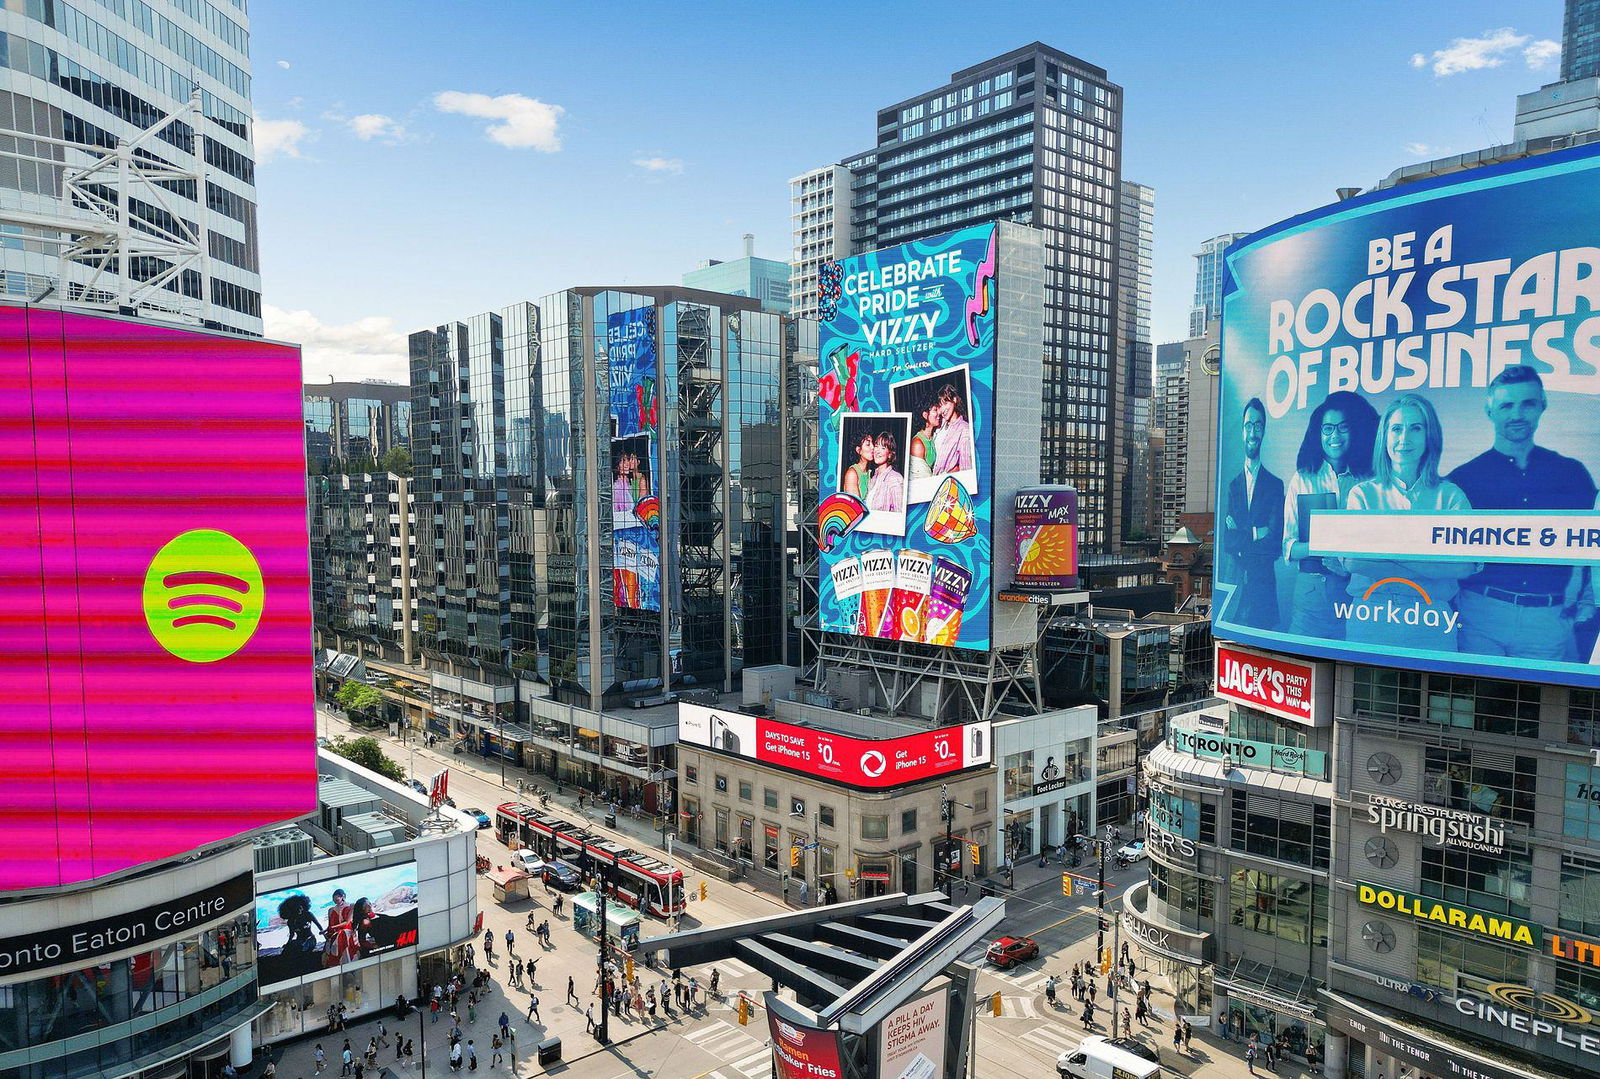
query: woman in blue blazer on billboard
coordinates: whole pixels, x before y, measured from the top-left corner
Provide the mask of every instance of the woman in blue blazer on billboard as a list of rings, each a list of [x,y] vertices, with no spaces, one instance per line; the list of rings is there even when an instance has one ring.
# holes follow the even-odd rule
[[[1335,604],[1345,601],[1350,577],[1339,559],[1314,557],[1309,552],[1309,524],[1312,511],[1343,508],[1354,485],[1371,478],[1379,414],[1365,399],[1350,391],[1335,391],[1312,411],[1296,460],[1296,469],[1286,488],[1284,515],[1284,560],[1295,573],[1289,625],[1289,633],[1334,640],[1344,638],[1344,623],[1335,616]]]
[[[1352,642],[1444,652],[1458,651],[1458,620],[1454,602],[1461,580],[1481,568],[1473,563],[1413,561],[1381,556],[1342,559],[1351,576],[1347,591],[1351,601],[1345,635]],[[1410,392],[1393,400],[1381,415],[1373,458],[1373,477],[1353,487],[1346,502],[1348,509],[1375,512],[1449,513],[1471,509],[1470,501],[1457,485],[1440,477],[1439,464],[1443,450],[1442,428],[1434,406],[1423,396]]]

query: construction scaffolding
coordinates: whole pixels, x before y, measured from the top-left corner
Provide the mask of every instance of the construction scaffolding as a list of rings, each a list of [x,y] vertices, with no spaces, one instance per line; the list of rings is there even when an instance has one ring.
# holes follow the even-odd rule
[[[0,129],[0,167],[18,180],[18,196],[0,203],[0,229],[23,250],[56,254],[57,268],[53,276],[0,269],[0,291],[24,294],[34,304],[54,297],[58,303],[128,315],[154,314],[168,321],[201,323],[208,273],[206,169],[199,127],[203,109],[198,88],[187,103],[131,139],[117,139],[115,147],[97,148],[41,132]],[[193,165],[172,164],[155,151],[158,140],[168,150],[187,141]],[[174,193],[193,200],[194,209],[178,206]],[[15,274],[22,276],[24,289],[13,288]]]

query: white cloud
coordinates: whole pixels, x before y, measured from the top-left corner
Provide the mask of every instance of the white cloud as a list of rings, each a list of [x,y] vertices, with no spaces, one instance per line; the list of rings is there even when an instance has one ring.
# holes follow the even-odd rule
[[[268,120],[257,117],[254,124],[254,143],[258,162],[266,162],[278,157],[302,158],[300,143],[311,134],[310,129],[298,120]]]
[[[1419,158],[1427,156],[1433,152],[1433,148],[1426,143],[1418,142],[1409,142],[1403,148],[1406,153]]]
[[[404,382],[408,377],[408,351],[406,335],[396,329],[392,317],[369,316],[341,324],[325,323],[308,310],[291,311],[264,303],[263,318],[266,337],[301,344],[304,381],[380,379]]]
[[[1542,39],[1531,42],[1523,51],[1523,55],[1528,67],[1535,70],[1547,67],[1560,58],[1562,48],[1560,42],[1549,39]]]
[[[276,61],[277,66],[282,69],[287,70],[291,68],[291,63],[286,60],[280,59]]]
[[[346,125],[354,135],[364,141],[380,139],[387,144],[394,145],[405,140],[408,134],[407,129],[390,117],[380,114],[362,114],[349,119]]]
[[[1487,69],[1501,66],[1509,55],[1529,44],[1530,38],[1528,34],[1520,34],[1508,26],[1483,32],[1482,36],[1455,38],[1445,48],[1431,52],[1431,59],[1420,53],[1414,54],[1410,61],[1413,67],[1421,68],[1430,64],[1436,77],[1445,77],[1462,72]]]
[[[634,158],[631,163],[648,172],[662,174],[682,174],[684,165],[681,159],[655,155]]]
[[[561,106],[547,104],[520,94],[510,94],[495,96],[457,91],[445,91],[434,95],[434,105],[439,111],[498,121],[488,126],[486,133],[491,140],[507,148],[529,148],[548,153],[559,151],[562,143],[557,128],[559,119],[565,111]]]

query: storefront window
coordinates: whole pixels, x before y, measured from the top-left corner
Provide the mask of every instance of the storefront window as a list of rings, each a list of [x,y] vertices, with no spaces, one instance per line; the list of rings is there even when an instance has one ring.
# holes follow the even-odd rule
[[[775,825],[763,825],[763,866],[770,871],[778,871],[780,867],[778,854],[779,846],[780,829]]]
[[[1248,791],[1234,790],[1231,803],[1231,844],[1234,849],[1277,860],[1327,869],[1330,849],[1331,812],[1329,807]]]
[[[1354,709],[1357,714],[1396,719],[1420,719],[1422,712],[1421,676],[1417,672],[1385,668],[1356,667],[1354,673]]]
[[[1600,747],[1600,693],[1590,690],[1570,690],[1568,725],[1568,743],[1591,747]]]
[[[1514,756],[1499,750],[1452,749],[1441,747],[1430,747],[1426,750],[1424,768],[1424,799],[1431,804],[1492,816],[1531,826],[1534,822],[1534,804],[1537,779],[1537,759],[1530,756]],[[1600,827],[1593,834],[1600,839]]]
[[[1417,930],[1417,975],[1420,981],[1451,991],[1458,987],[1458,977],[1474,978],[1490,982],[1510,982],[1527,985],[1529,977],[1529,952],[1490,941],[1428,926],[1419,926]]]
[[[1564,821],[1563,834],[1569,837],[1600,842],[1600,769],[1579,763],[1569,763],[1565,765],[1564,784]]]
[[[1032,796],[1034,779],[1033,752],[1027,751],[1008,755],[1004,759],[1004,773],[1005,797],[1008,802]]]
[[[1230,880],[1230,923],[1253,932],[1273,936],[1299,944],[1311,942],[1318,947],[1326,946],[1328,899],[1326,886],[1248,868],[1234,871]]]
[[[1562,861],[1560,881],[1559,927],[1590,936],[1600,936],[1600,858],[1575,854],[1565,854]]]
[[[1600,970],[1592,966],[1580,966],[1557,962],[1555,979],[1556,992],[1593,1011],[1600,1011]]]
[[[1230,737],[1246,739],[1272,745],[1284,745],[1303,749],[1307,747],[1307,737],[1305,729],[1297,725],[1288,723],[1262,712],[1236,704],[1229,713],[1228,732]]]
[[[1191,916],[1181,919],[1185,928],[1196,928],[1201,921],[1210,922],[1214,917],[1215,886],[1213,882],[1151,860],[1150,865],[1150,888],[1152,896],[1180,914]]]
[[[1005,821],[1006,853],[1007,861],[1014,862],[1019,858],[1032,852],[1034,848],[1034,815],[1031,810],[1017,813],[1007,813]]]
[[[1252,1039],[1260,1046],[1275,1044],[1281,1051],[1308,1060],[1308,1049],[1312,1050],[1314,1059],[1321,1060],[1324,1048],[1325,1030],[1298,1017],[1245,1001],[1231,1000],[1225,1020],[1232,1037],[1237,1040]]]
[[[36,1047],[179,1008],[201,994],[216,988],[255,966],[254,921],[251,915],[244,915],[191,937],[132,956],[7,986],[0,993],[0,1052]],[[175,1012],[171,1019],[156,1018],[154,1028],[141,1024],[154,1048],[187,1035],[182,1016]],[[252,997],[256,990],[253,981],[240,991]],[[237,1003],[229,996],[229,1010]]]
[[[735,856],[753,862],[753,842],[754,822],[751,818],[741,817],[739,821],[739,834],[737,846],[734,852]]]
[[[1527,853],[1512,853],[1506,856],[1486,855],[1449,848],[1424,847],[1421,892],[1430,897],[1525,919],[1530,915],[1528,904],[1531,890],[1531,865]]]
[[[729,849],[729,811],[718,807],[714,812],[714,849],[726,853]]]

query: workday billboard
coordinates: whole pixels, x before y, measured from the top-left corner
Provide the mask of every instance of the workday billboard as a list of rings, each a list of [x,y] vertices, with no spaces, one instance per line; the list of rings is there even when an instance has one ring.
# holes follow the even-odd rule
[[[986,224],[824,265],[820,277],[819,478],[820,628],[862,636],[984,650],[990,643],[997,229]]]
[[[299,349],[291,346],[54,310],[0,304],[0,624],[0,744],[0,890],[63,886],[178,854],[315,810],[316,785],[305,474]]]
[[[1273,226],[1233,246],[1228,253],[1223,307],[1215,617],[1218,637],[1302,653],[1447,671],[1516,676],[1535,666],[1543,678],[1600,687],[1596,610],[1600,541],[1595,482],[1600,455],[1600,152],[1554,154],[1340,203]]]

